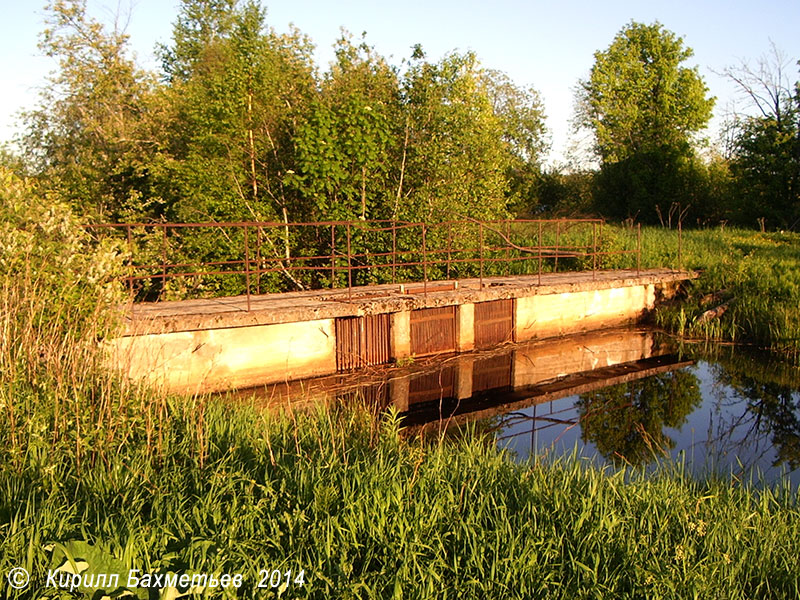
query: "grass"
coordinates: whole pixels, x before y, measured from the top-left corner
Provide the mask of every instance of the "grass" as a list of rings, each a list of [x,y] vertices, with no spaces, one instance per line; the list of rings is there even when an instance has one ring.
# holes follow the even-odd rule
[[[784,356],[797,365],[800,359],[800,234],[779,232],[767,233],[729,228],[682,231],[682,253],[678,254],[678,231],[661,228],[643,228],[642,233],[642,268],[668,267],[696,269],[701,272],[700,278],[687,286],[687,296],[678,303],[657,311],[656,318],[658,324],[685,337],[728,341],[754,345]],[[622,227],[605,227],[605,244],[609,247],[636,248],[636,232]],[[727,302],[727,309],[720,318],[705,320],[701,318],[704,312]],[[610,259],[608,267],[624,266]]]
[[[752,490],[718,480],[699,482],[675,469],[652,478],[633,471],[610,472],[586,466],[576,457],[535,465],[518,465],[476,436],[429,444],[403,440],[393,414],[378,422],[366,410],[329,408],[306,414],[272,416],[253,408],[213,402],[205,406],[201,451],[195,408],[174,400],[168,404],[161,448],[148,450],[144,430],[138,431],[117,453],[85,462],[79,471],[70,447],[58,448],[56,454],[33,451],[20,463],[3,462],[0,483],[3,494],[0,572],[24,564],[35,577],[30,593],[10,597],[43,597],[46,569],[54,564],[48,542],[84,541],[124,567],[154,572],[243,573],[243,597],[260,597],[255,585],[262,569],[305,570],[305,586],[290,584],[289,597],[304,598],[706,598],[794,598],[800,594],[800,517],[795,493],[787,488]]]

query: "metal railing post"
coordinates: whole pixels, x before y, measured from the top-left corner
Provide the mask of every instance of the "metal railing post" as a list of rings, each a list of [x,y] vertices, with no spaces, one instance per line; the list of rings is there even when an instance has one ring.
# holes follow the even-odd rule
[[[593,280],[596,280],[597,262],[597,222],[593,222],[593,255],[592,253],[593,259],[592,266]]]
[[[427,283],[428,279],[427,266],[427,244],[426,239],[427,231],[427,227],[424,222],[422,225],[422,240],[423,262],[423,275],[424,279],[423,286],[423,294],[427,299]]]
[[[639,222],[637,225],[637,275],[639,275],[641,270],[641,225]]]
[[[250,284],[251,282],[249,248],[249,229],[246,224],[244,227],[245,265],[246,291],[246,298],[247,312],[251,312]]]
[[[347,257],[348,279],[348,301],[352,303],[352,269],[351,246],[351,225],[348,221],[346,229],[347,235]]]
[[[543,254],[542,241],[542,222],[540,219],[538,222],[538,235],[537,239],[538,251],[538,284],[541,285],[542,269]]]
[[[484,267],[484,239],[483,222],[480,222],[479,226],[480,236],[480,254],[479,258],[480,266],[480,289],[483,289]]]
[[[678,221],[678,267],[681,271],[683,269],[682,252],[682,226],[680,218]]]
[[[332,224],[331,227],[331,283],[331,289],[335,289],[335,280],[336,276],[335,269],[335,225]]]
[[[511,267],[510,258],[510,251],[511,247],[510,236],[510,223],[508,219],[506,219],[506,238],[505,242],[506,248],[505,256],[506,262],[506,275],[510,276]]]
[[[557,271],[560,246],[560,220],[556,220],[556,232],[555,249],[554,272],[555,274]]]
[[[450,279],[451,264],[452,258],[451,254],[452,246],[452,221],[448,221],[448,229],[447,252],[447,267],[446,269],[447,279]]]
[[[167,266],[167,225],[162,223],[162,283],[161,298],[165,295],[166,290]]]
[[[261,288],[260,284],[261,276],[262,263],[260,250],[261,246],[261,228],[260,224],[256,224],[256,229],[256,291],[259,296],[261,293]]]
[[[127,234],[127,238],[129,250],[128,271],[128,284],[130,301],[131,321],[133,321],[134,312],[133,308],[134,304],[134,288],[133,279],[134,275],[133,258],[133,247],[131,227],[130,224],[126,224]]]
[[[397,255],[397,233],[396,220],[392,220],[392,283],[396,285],[396,277]]]

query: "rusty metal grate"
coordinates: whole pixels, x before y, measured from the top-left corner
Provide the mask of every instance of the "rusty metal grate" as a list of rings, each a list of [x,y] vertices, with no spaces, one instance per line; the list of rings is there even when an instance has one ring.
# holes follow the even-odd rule
[[[513,320],[513,299],[506,299],[475,303],[474,308],[474,341],[476,349],[487,349],[513,340],[514,325]]]
[[[420,356],[456,351],[456,306],[450,306],[442,307],[422,309],[411,311],[410,318],[411,355]]]
[[[410,381],[409,386],[408,401],[409,407],[423,403],[455,397],[455,368],[452,366],[448,366],[436,372],[424,374],[414,378]]]
[[[337,371],[345,371],[366,366],[388,363],[390,355],[390,314],[379,314],[360,317],[343,317],[335,319],[336,349]]]
[[[473,394],[490,390],[497,390],[510,389],[512,382],[512,355],[509,353],[502,355],[478,360],[473,363],[473,371],[472,380]]]

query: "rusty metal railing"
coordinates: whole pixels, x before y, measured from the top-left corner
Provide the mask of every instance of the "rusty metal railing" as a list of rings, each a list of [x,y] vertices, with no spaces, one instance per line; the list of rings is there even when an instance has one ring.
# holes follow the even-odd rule
[[[399,221],[331,221],[307,223],[264,222],[95,224],[87,226],[97,237],[115,236],[128,246],[127,274],[123,278],[133,301],[240,295],[246,296],[249,311],[252,295],[310,289],[346,289],[350,301],[356,287],[373,284],[421,283],[426,295],[430,281],[476,279],[482,288],[489,277],[533,274],[540,285],[544,273],[566,270],[590,271],[593,277],[611,264],[619,269],[620,256],[630,255],[640,270],[641,238],[638,234],[636,249],[603,250],[603,219],[520,220],[477,221],[471,218],[431,224]]]

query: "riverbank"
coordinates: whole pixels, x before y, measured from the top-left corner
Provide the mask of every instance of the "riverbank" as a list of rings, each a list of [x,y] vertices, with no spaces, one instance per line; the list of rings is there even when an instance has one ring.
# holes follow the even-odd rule
[[[683,337],[728,341],[758,346],[780,355],[797,365],[800,360],[800,234],[788,232],[760,232],[730,228],[683,230],[680,253],[678,230],[661,228],[643,228],[641,239],[641,268],[650,268],[655,266],[693,269],[701,271],[700,278],[686,287],[687,295],[674,305],[662,308],[654,315],[657,324]],[[619,226],[604,227],[604,246],[611,248],[637,248],[636,231]]]

